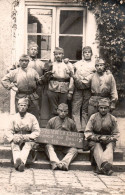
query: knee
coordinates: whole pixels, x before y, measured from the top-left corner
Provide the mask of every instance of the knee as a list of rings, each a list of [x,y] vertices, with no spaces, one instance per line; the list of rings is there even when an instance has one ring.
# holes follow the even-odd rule
[[[77,154],[78,152],[77,148],[70,148],[69,151],[70,153]]]
[[[54,149],[53,145],[49,144],[46,144],[45,149],[49,150],[53,150]]]

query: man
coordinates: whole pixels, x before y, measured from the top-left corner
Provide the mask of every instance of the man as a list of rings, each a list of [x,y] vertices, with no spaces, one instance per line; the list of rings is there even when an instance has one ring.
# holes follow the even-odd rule
[[[29,101],[29,105],[28,112],[29,112],[35,115],[38,120],[39,120],[39,102],[38,100],[39,98],[36,92],[38,84],[40,83],[40,79],[38,73],[33,69],[28,67],[29,60],[29,56],[25,54],[24,54],[20,57],[19,61],[20,67],[16,69],[12,70],[2,78],[2,84],[6,89],[10,90],[11,89],[16,92],[16,110],[17,108],[17,100],[23,97],[28,97],[30,102]]]
[[[89,100],[91,96],[91,92],[90,89],[80,89],[77,87],[77,83],[74,81],[75,88],[74,91],[72,103],[72,117],[74,120],[76,124],[78,132],[83,131],[84,131],[87,123],[88,121],[88,108]],[[87,46],[83,48],[83,60],[81,60],[75,63],[74,65],[75,71],[75,75],[77,79],[81,79],[87,76],[95,71],[95,63],[96,62],[92,61],[92,55],[93,55],[91,47]]]
[[[117,122],[115,117],[109,113],[110,107],[109,109],[110,104],[108,100],[103,98],[99,100],[98,107],[99,112],[96,113],[91,116],[87,124],[85,131],[85,136],[89,143],[90,148],[93,153],[94,158],[97,164],[98,172],[106,175],[112,175],[113,173],[112,167],[113,161],[113,152],[115,145],[116,142],[118,138],[118,133],[119,133],[117,125]]]
[[[79,79],[75,76],[73,76],[74,79],[76,83],[78,88],[81,89],[91,88],[91,97],[89,100],[88,113],[88,117],[90,117],[90,116],[98,111],[97,107],[98,103],[98,100],[104,98],[110,99],[111,103],[110,109],[112,112],[115,108],[115,105],[118,99],[118,96],[116,87],[116,83],[114,78],[112,74],[106,71],[105,70],[105,63],[103,59],[98,59],[95,64],[96,72],[92,74],[91,74],[86,77],[82,79]]]
[[[76,157],[77,153],[78,153],[76,148],[70,147],[72,148],[61,146],[54,146],[50,144],[47,144],[46,147],[46,151],[48,156],[50,160],[51,165],[53,170],[59,169],[63,170],[68,171],[68,168],[72,160]],[[76,126],[73,120],[67,117],[68,113],[68,105],[63,103],[59,105],[57,110],[58,116],[56,116],[52,118],[49,120],[46,128],[49,129],[53,129],[61,131],[76,131]],[[56,150],[60,148],[64,153],[66,153],[65,157],[60,161],[58,157],[57,158]]]
[[[72,65],[70,63],[66,64],[64,63],[63,59],[64,55],[64,51],[62,48],[58,47],[56,47],[54,52],[55,62],[54,62],[52,67],[53,77],[52,76],[49,82],[48,89],[47,95],[48,93],[48,98],[50,106],[51,114],[50,118],[55,116],[56,114],[57,116],[57,108],[60,103],[67,103],[67,99],[71,100],[73,92],[73,79],[69,77],[69,73],[74,70],[73,69]]]
[[[43,76],[44,66],[44,64],[41,60],[37,59],[38,50],[38,46],[35,42],[31,42],[29,45],[28,51],[29,57],[29,62],[28,67],[33,68],[39,75],[39,77]],[[43,90],[42,86],[38,86],[36,92],[38,94],[39,98],[39,107],[41,111],[41,106],[42,98]]]
[[[25,165],[30,151],[34,145],[34,143],[35,139],[39,136],[40,130],[38,122],[35,116],[27,112],[28,107],[28,103],[29,103],[27,98],[22,98],[18,100],[18,113],[17,113],[11,117],[9,126],[8,127],[6,134],[6,136],[8,140],[11,144],[12,153],[14,162],[15,169],[21,172],[24,171]]]

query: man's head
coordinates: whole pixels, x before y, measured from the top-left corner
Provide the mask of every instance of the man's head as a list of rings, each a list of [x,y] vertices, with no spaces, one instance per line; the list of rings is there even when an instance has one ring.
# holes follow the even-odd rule
[[[55,60],[58,62],[62,62],[62,60],[64,56],[64,52],[63,48],[57,47],[56,47],[54,51]]]
[[[83,48],[83,54],[84,60],[88,61],[91,60],[92,54],[93,56],[92,50],[90,46],[87,46]]]
[[[29,56],[25,54],[24,54],[22,55],[21,55],[19,59],[20,67],[23,69],[27,68],[29,61]]]
[[[105,68],[105,61],[103,59],[99,58],[98,60],[97,58],[95,65],[96,71],[100,74],[104,72]]]
[[[31,42],[29,45],[28,52],[30,57],[32,58],[36,58],[38,53],[38,46],[35,42]]]
[[[26,112],[28,108],[29,102],[28,98],[22,98],[18,100],[18,109],[19,113],[25,113]]]
[[[110,100],[109,99],[103,98],[104,99],[100,99],[98,102],[98,107],[99,113],[103,116],[104,116],[109,112],[110,108]]]
[[[64,103],[61,103],[58,107],[57,112],[59,116],[61,119],[65,119],[67,117],[68,113],[68,105]]]

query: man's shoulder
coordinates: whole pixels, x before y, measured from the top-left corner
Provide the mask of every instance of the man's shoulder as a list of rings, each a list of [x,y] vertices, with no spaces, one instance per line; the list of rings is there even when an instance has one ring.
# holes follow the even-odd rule
[[[106,114],[114,121],[117,121],[116,117],[110,113]]]
[[[53,116],[50,120],[49,118],[48,124],[49,123],[53,122],[60,117],[56,116],[54,118]]]
[[[72,124],[75,124],[74,120],[68,117],[67,116],[67,121]]]

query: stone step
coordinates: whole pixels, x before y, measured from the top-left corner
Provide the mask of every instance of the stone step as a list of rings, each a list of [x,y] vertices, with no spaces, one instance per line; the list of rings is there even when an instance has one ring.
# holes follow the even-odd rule
[[[0,159],[10,159],[12,158],[12,154],[11,150],[10,145],[0,145]],[[78,154],[76,158],[74,159],[77,161],[89,161],[90,157],[90,152],[88,151],[82,151],[80,148],[78,151]],[[114,161],[123,161],[123,151],[117,148],[116,149],[114,153]],[[42,148],[38,151],[37,152],[37,159],[40,160],[48,160],[48,158],[45,153],[43,148]],[[63,157],[63,156],[59,150],[58,152],[58,156],[61,160]]]
[[[87,171],[91,171],[93,170],[90,162],[88,161],[76,161],[72,162],[69,168],[69,170],[76,170]],[[27,163],[26,168],[42,169],[51,169],[51,167],[49,161],[43,160],[41,161],[36,161],[33,163],[29,162]],[[116,172],[125,172],[125,161],[122,162],[116,161],[113,164],[113,170]],[[0,159],[0,166],[3,167],[13,167],[13,164],[10,159]]]

